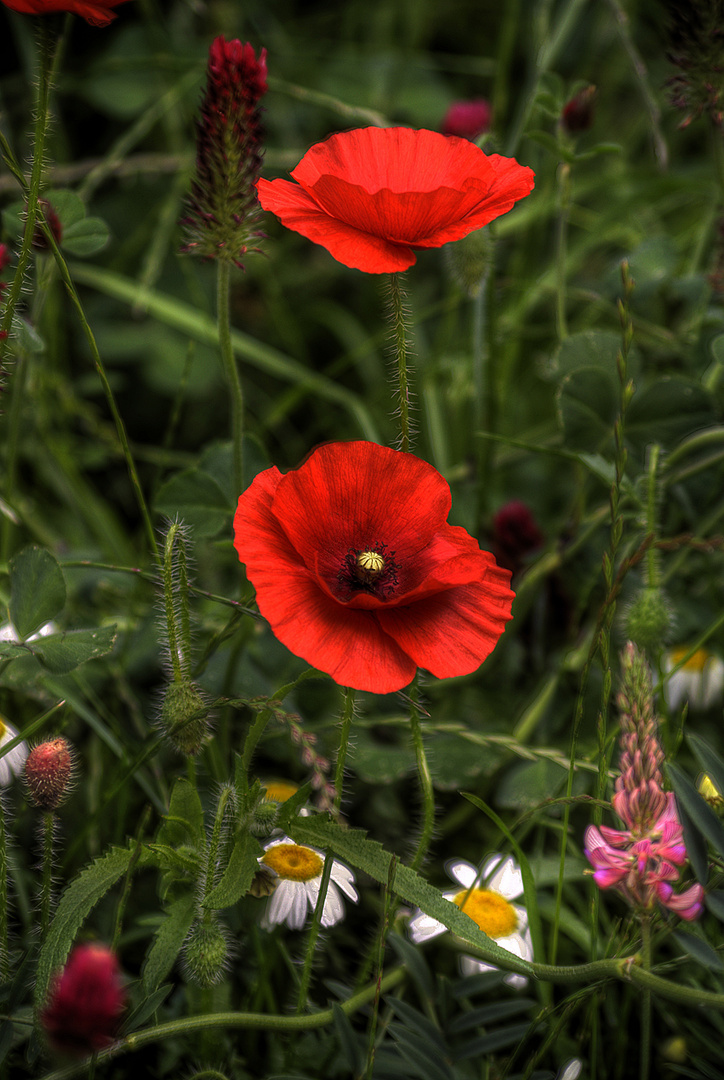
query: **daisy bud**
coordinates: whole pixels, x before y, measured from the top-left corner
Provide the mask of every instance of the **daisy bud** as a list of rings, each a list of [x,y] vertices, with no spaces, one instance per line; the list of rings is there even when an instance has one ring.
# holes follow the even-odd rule
[[[627,638],[644,650],[654,650],[660,647],[669,637],[672,629],[673,621],[671,606],[660,588],[648,587],[640,591],[629,607],[625,617],[625,633]]]
[[[183,250],[196,253],[208,258],[223,257],[243,269],[240,259],[262,234],[257,229],[259,209],[255,186],[260,174],[263,156],[260,100],[267,89],[266,49],[262,49],[258,59],[251,45],[219,36],[212,43],[209,54],[206,87],[197,124],[197,147],[196,170],[188,203],[188,215],[182,220],[190,239]]]
[[[64,737],[58,737],[40,744],[33,749],[28,756],[25,765],[25,777],[30,798],[33,804],[46,811],[55,811],[66,797],[71,782],[74,764],[73,751],[70,743]]]
[[[101,943],[87,943],[75,947],[63,969],[53,980],[48,998],[40,1016],[41,1022],[51,1044],[56,1049],[81,1056],[101,1049],[114,1039],[126,999],[116,955]]]
[[[161,712],[161,724],[169,738],[177,750],[186,755],[194,755],[198,753],[205,739],[208,729],[209,708],[199,688],[189,678],[169,683],[166,689]]]
[[[189,979],[205,989],[220,981],[228,967],[229,949],[227,938],[218,923],[212,922],[198,922],[191,928],[184,947],[184,957],[186,973]]]

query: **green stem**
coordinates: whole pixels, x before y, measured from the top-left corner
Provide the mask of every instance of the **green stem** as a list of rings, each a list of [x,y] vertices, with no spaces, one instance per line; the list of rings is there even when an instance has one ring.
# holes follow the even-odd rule
[[[340,811],[343,793],[344,771],[349,742],[351,727],[355,709],[355,691],[350,688],[344,688],[344,696],[340,740],[336,761],[335,776],[334,814],[337,818]]]
[[[244,408],[242,385],[234,356],[231,339],[229,307],[230,303],[230,262],[220,257],[217,264],[217,319],[219,347],[224,371],[231,397],[231,423],[232,429],[234,490],[240,494],[243,490],[243,442]]]
[[[571,166],[566,162],[561,162],[558,167],[557,176],[558,202],[558,215],[556,233],[556,322],[558,341],[562,341],[567,335],[566,298],[566,263],[568,218],[571,189]]]
[[[9,880],[8,871],[6,817],[4,795],[0,791],[0,981],[4,982],[8,978],[9,972],[8,897]]]
[[[230,785],[223,788],[218,801],[217,810],[207,852],[206,870],[204,884],[204,894],[202,904],[206,902],[217,882],[218,876],[217,871],[219,860],[219,850],[224,834],[224,821],[226,814],[227,806],[233,790]],[[210,909],[205,911],[205,921],[209,922],[213,921],[213,913]]]
[[[40,906],[40,931],[41,941],[44,942],[49,928],[52,896],[52,880],[55,830],[55,817],[54,812],[50,811],[43,814],[43,838],[42,871]]]
[[[427,854],[433,835],[435,815],[435,806],[434,789],[424,746],[419,708],[417,702],[417,686],[414,682],[410,692],[410,719],[413,742],[415,749],[417,767],[423,801],[423,820],[421,832],[416,851],[411,864],[412,870],[418,870]]]
[[[641,993],[641,1035],[640,1068],[639,1074],[640,1080],[648,1080],[650,1067],[651,1032],[652,1018],[652,996],[650,988],[644,987]],[[651,921],[649,915],[643,915],[641,919],[642,941],[642,965],[645,972],[650,972],[652,956]]]
[[[496,448],[495,438],[498,428],[499,396],[496,339],[496,301],[495,248],[493,238],[493,225],[486,227],[490,234],[490,255],[485,277],[473,307],[473,341],[474,385],[476,403],[475,430],[486,437],[478,437],[476,530],[479,536],[482,531],[489,505]]]
[[[178,522],[173,522],[168,530],[164,546],[163,577],[164,600],[168,643],[175,683],[190,677],[191,632],[190,627],[190,607],[188,597],[188,584],[184,529]]]
[[[647,524],[647,529],[650,534],[656,535],[657,522],[656,503],[659,459],[661,449],[659,444],[654,444],[649,447],[648,458]],[[656,549],[652,543],[647,554],[647,564],[646,583],[649,588],[657,588],[659,584],[658,562]]]
[[[397,390],[399,398],[400,436],[399,449],[408,453],[411,443],[410,412],[410,392],[407,363],[408,337],[407,318],[405,308],[405,293],[403,287],[403,276],[399,273],[391,273],[389,277],[390,295],[390,311],[393,329],[397,370]]]

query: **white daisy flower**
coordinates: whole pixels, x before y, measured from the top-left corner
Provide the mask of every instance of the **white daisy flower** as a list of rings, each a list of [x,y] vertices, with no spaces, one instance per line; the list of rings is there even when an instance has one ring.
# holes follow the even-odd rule
[[[285,836],[271,841],[265,847],[265,854],[258,859],[262,866],[273,871],[276,876],[275,887],[270,899],[261,925],[266,929],[270,929],[276,924],[285,923],[292,929],[301,930],[304,926],[308,912],[313,912],[316,907],[325,858],[324,854],[312,848],[295,844]],[[344,918],[345,910],[341,892],[354,902],[358,902],[358,895],[354,885],[354,874],[343,864],[334,859],[321,921],[321,925],[326,928],[333,926]]]
[[[700,647],[685,664],[671,675],[664,684],[664,694],[670,709],[675,712],[686,701],[692,709],[706,710],[722,698],[724,690],[724,663],[721,658]],[[668,650],[663,663],[665,672],[669,673],[690,650],[685,647]]]
[[[445,864],[448,875],[463,888],[443,893],[444,898],[456,904],[499,946],[526,961],[534,959],[526,909],[510,902],[523,894],[522,873],[513,858],[497,854],[489,858],[481,870],[464,860],[452,860]],[[408,929],[413,942],[419,944],[446,931],[446,926],[418,909],[409,922]],[[461,957],[461,973],[468,975],[497,970],[495,966],[465,955]],[[519,990],[527,984],[527,978],[511,972],[503,981]]]
[[[13,777],[22,773],[29,750],[27,743],[23,740],[7,753],[0,757],[0,787],[7,787],[12,783]],[[0,751],[11,741],[18,736],[18,731],[0,717]]]

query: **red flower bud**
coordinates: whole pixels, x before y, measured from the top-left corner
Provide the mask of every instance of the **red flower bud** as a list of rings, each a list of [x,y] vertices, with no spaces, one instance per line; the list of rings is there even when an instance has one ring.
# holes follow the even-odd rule
[[[565,130],[570,134],[578,134],[588,130],[592,127],[594,115],[593,106],[596,93],[596,87],[592,85],[587,87],[574,96],[564,107],[562,113],[562,123]]]
[[[25,764],[25,777],[31,800],[37,806],[45,810],[53,811],[61,804],[67,793],[73,770],[73,755],[70,743],[64,737],[58,737],[37,745],[30,753]]]
[[[528,506],[520,500],[511,500],[499,509],[493,520],[493,528],[494,552],[496,559],[501,565],[514,572],[521,569],[526,557],[542,546],[544,538]]]
[[[58,216],[50,202],[41,198],[38,203],[38,209],[44,215],[46,223],[56,242],[59,245],[61,241],[63,232],[62,225]],[[33,234],[32,244],[35,249],[41,251],[48,251],[50,246],[43,230],[39,224],[37,224]]]
[[[62,971],[54,976],[46,1003],[41,1013],[41,1021],[52,1047],[68,1053],[82,1055],[102,1048],[114,1039],[126,997],[116,956],[108,947],[99,943],[86,943],[75,947]]]
[[[454,102],[450,105],[443,120],[442,129],[443,134],[457,136],[473,140],[482,134],[490,130],[492,118],[492,111],[490,103],[484,99],[472,99],[474,100]]]

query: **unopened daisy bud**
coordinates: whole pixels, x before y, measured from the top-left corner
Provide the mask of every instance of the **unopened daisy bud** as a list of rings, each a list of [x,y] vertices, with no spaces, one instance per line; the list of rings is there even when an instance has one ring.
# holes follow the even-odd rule
[[[166,689],[161,710],[161,724],[176,749],[187,755],[194,755],[199,752],[208,732],[209,708],[199,688],[189,678],[169,683]]]
[[[214,985],[222,978],[227,968],[229,956],[229,947],[227,936],[216,921],[197,922],[191,929],[184,945],[184,963],[188,978],[204,988]]]
[[[64,800],[68,792],[72,778],[74,759],[71,744],[64,738],[60,736],[37,745],[28,755],[25,765],[25,777],[30,798],[35,805],[47,811],[54,811]]]
[[[625,617],[625,636],[642,649],[653,650],[660,648],[669,638],[673,623],[671,605],[661,590],[655,587],[646,587],[638,593],[630,605]]]
[[[491,261],[493,240],[488,229],[484,228],[472,232],[461,239],[447,245],[445,249],[448,267],[453,278],[458,286],[468,297],[473,298],[479,293]]]
[[[267,89],[266,49],[262,49],[257,59],[252,45],[218,36],[212,43],[209,54],[206,87],[197,124],[197,147],[196,170],[187,207],[189,214],[182,220],[190,239],[183,250],[210,258],[223,257],[241,267],[241,259],[261,235],[257,228],[259,209],[255,185],[259,177],[263,156],[260,100]]]

